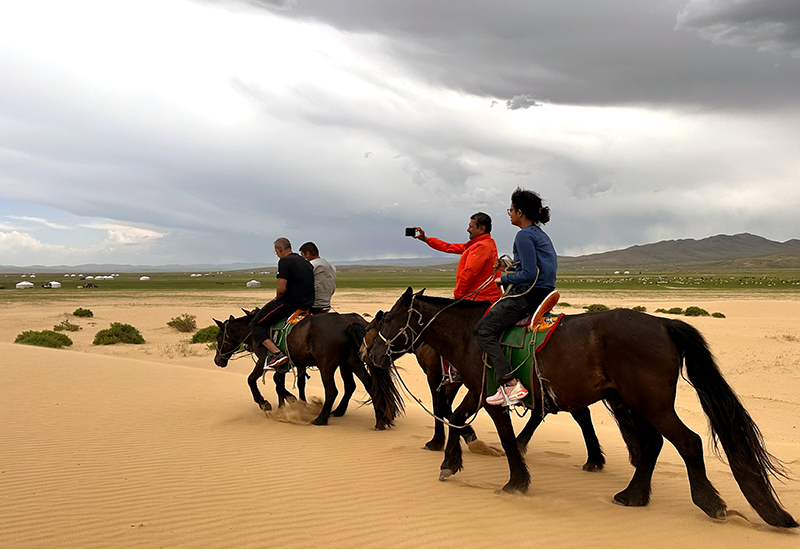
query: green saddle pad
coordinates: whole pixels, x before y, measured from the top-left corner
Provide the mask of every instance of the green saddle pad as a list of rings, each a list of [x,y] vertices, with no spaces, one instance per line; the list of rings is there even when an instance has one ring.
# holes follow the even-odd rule
[[[504,353],[516,376],[522,383],[529,393],[522,401],[527,407],[533,407],[533,389],[536,384],[536,375],[533,368],[533,360],[534,352],[539,352],[547,342],[551,333],[555,330],[563,314],[562,313],[549,329],[543,331],[531,332],[525,327],[514,326],[506,331],[501,338],[500,342]],[[486,381],[486,395],[490,396],[497,392],[498,386],[495,380],[494,371],[491,367],[491,359],[488,359],[490,368],[487,372]]]
[[[285,319],[277,322],[271,326],[270,331],[271,339],[282,352],[288,356],[287,349],[287,337],[296,325],[294,324],[289,324],[287,320]],[[287,373],[293,366],[290,357],[290,361],[276,368],[276,371],[283,373]],[[266,363],[269,363],[273,355],[270,353],[267,358]]]

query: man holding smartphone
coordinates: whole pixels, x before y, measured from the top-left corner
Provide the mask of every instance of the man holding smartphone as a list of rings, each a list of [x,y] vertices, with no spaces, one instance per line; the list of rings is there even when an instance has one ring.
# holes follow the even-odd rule
[[[482,212],[478,212],[470,218],[467,229],[470,239],[467,243],[449,243],[436,238],[427,236],[421,227],[406,228],[406,234],[427,243],[431,248],[443,252],[461,255],[457,268],[454,295],[456,299],[463,298],[474,300],[488,300],[493,303],[500,298],[501,292],[497,285],[489,283],[484,285],[494,273],[494,266],[497,259],[497,248],[495,242],[491,236],[492,221],[490,216]],[[478,290],[483,285],[482,289]]]

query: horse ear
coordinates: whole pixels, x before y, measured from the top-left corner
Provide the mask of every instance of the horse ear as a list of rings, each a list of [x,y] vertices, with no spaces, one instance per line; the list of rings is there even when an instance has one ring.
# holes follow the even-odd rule
[[[417,293],[417,294],[421,296],[422,295],[423,295],[426,289],[427,288],[424,288]]]
[[[373,320],[375,322],[379,322],[383,319],[384,313],[384,311],[380,310],[376,313],[376,314]]]
[[[251,312],[244,308],[241,308],[243,312],[247,315],[249,315]]]
[[[229,319],[227,320],[230,321],[235,321],[235,319],[233,315],[230,315]]]
[[[213,319],[218,326],[218,327],[222,328],[224,325],[224,323],[218,320],[214,319]]]

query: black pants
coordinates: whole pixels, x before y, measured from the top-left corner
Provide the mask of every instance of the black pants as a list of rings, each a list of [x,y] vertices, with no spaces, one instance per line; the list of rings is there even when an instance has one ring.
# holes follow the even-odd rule
[[[476,339],[482,350],[486,352],[491,361],[495,375],[495,379],[498,385],[514,380],[517,376],[512,370],[502,351],[500,343],[500,338],[505,331],[537,308],[548,294],[552,293],[553,288],[533,288],[526,295],[504,298],[497,302],[477,324],[474,333]]]
[[[294,313],[297,309],[296,307],[282,303],[274,299],[261,308],[251,320],[249,325],[255,341],[259,344],[270,337],[270,329],[272,325],[281,320],[286,319]]]

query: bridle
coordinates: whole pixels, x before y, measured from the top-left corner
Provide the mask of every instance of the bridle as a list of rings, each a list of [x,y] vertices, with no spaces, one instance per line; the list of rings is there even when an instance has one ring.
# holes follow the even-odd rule
[[[227,320],[223,323],[224,327],[222,341],[218,348],[218,352],[221,357],[228,361],[233,360],[233,357],[238,354],[242,355],[249,352],[245,349],[242,349],[242,344],[244,344],[252,334],[249,330],[244,339],[237,344],[228,352],[221,352],[219,348],[224,348],[226,343],[229,324],[230,320]]]

